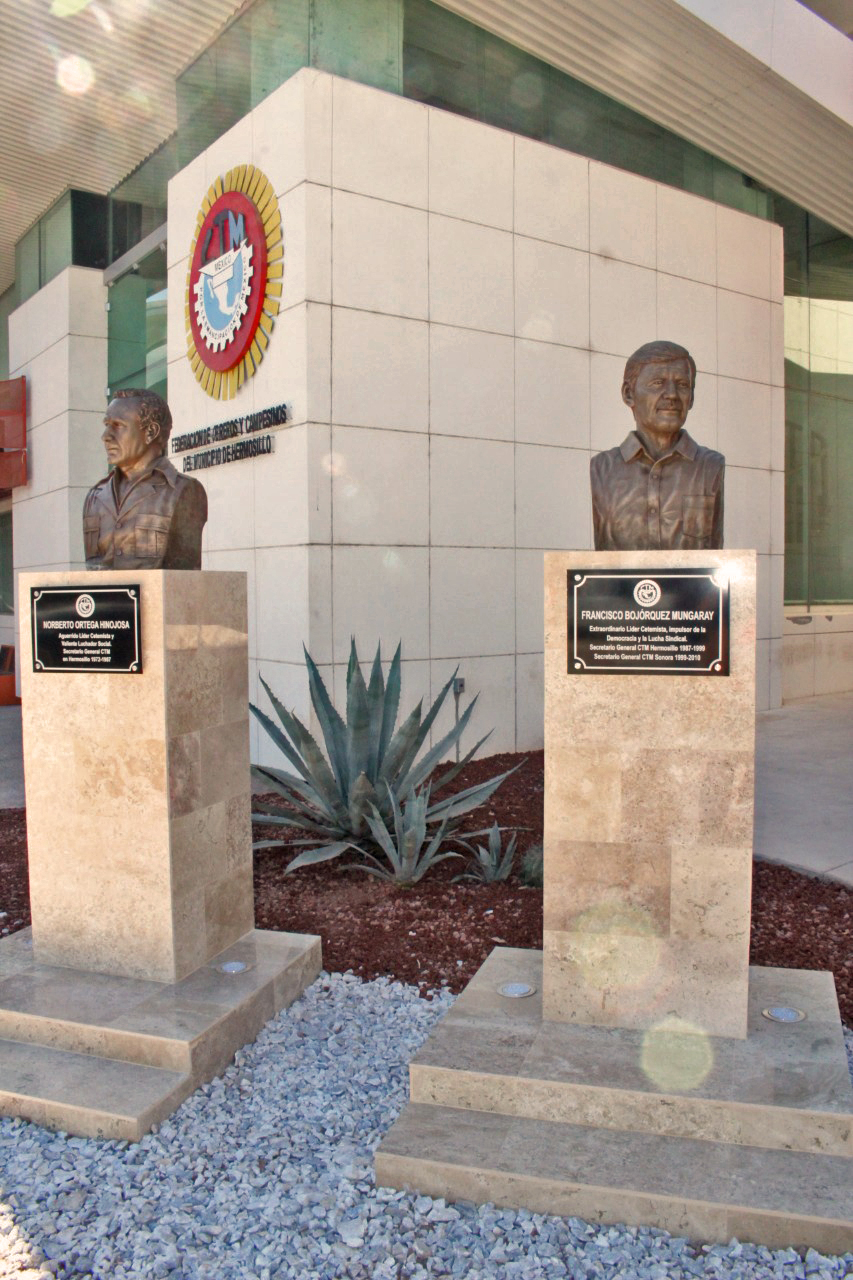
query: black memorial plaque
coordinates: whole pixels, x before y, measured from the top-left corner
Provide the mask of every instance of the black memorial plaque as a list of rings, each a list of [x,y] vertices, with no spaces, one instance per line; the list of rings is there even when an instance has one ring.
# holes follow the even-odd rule
[[[140,627],[140,586],[136,584],[106,587],[75,586],[31,588],[31,607],[33,650],[33,671],[38,672],[104,672],[139,674],[142,670],[142,657]]]
[[[729,676],[729,583],[724,574],[712,568],[668,570],[576,569],[568,571],[568,671],[572,674],[608,673]]]

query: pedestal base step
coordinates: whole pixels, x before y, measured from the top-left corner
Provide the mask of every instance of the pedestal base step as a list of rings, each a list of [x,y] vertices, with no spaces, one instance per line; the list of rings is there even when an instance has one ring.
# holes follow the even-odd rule
[[[465,1200],[614,1224],[654,1226],[701,1241],[728,1242],[733,1236],[775,1248],[811,1246],[827,1254],[842,1254],[853,1249],[853,1213],[850,1160],[840,1157],[751,1148],[707,1141],[581,1126],[411,1103],[388,1133],[376,1155],[376,1184],[454,1200]]]
[[[76,1135],[137,1139],[174,1110],[196,1087],[222,1072],[239,1048],[253,1040],[266,1022],[300,995],[321,970],[321,945],[319,937],[254,930],[183,980],[171,985],[37,963],[27,929],[0,942],[0,1114],[17,1115]]]
[[[379,1184],[603,1222],[656,1226],[699,1240],[726,1242],[733,1236],[774,1247],[813,1246],[831,1254],[853,1250],[853,1098],[833,979],[829,973],[751,968],[749,1035],[744,1041],[711,1036],[658,1013],[646,1031],[553,1022],[542,1019],[542,952],[496,948],[415,1056],[410,1064],[410,1104],[376,1152],[376,1179]],[[796,1008],[798,1022],[773,1022],[762,1010]]]
[[[0,1114],[18,1116],[43,1126],[86,1137],[137,1140],[173,1112],[195,1087],[189,1075],[154,1067],[0,1039]]]

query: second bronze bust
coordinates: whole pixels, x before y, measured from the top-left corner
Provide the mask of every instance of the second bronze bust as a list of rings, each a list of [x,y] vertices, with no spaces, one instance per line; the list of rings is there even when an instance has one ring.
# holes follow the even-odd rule
[[[202,531],[207,518],[207,496],[201,483],[178,472],[165,455],[173,421],[167,403],[158,394],[141,388],[118,391],[106,410],[102,439],[113,470],[89,491],[84,504],[83,529],[87,567],[95,569],[201,569]]]
[[[621,445],[596,455],[590,462],[595,550],[632,550],[707,549],[723,547],[723,509],[725,460],[720,453],[697,444],[683,428],[694,398],[696,366],[688,351],[674,342],[658,341],[643,345],[626,361],[621,396],[633,413],[636,426]]]

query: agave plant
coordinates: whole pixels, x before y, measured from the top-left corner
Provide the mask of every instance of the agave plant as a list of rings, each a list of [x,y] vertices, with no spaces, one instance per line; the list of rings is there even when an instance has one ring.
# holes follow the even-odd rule
[[[393,792],[389,793],[393,816],[393,827],[389,830],[374,805],[367,821],[375,846],[386,856],[387,866],[364,845],[352,846],[366,858],[366,862],[351,864],[352,868],[364,871],[378,878],[408,886],[415,884],[433,867],[443,860],[459,857],[457,852],[440,852],[448,834],[449,817],[445,816],[434,833],[430,834],[428,824],[430,789],[428,785],[419,792],[411,793],[401,806]]]
[[[520,876],[523,886],[540,889],[544,887],[544,855],[542,843],[535,843],[528,847],[523,857]]]
[[[492,883],[508,879],[512,869],[516,850],[517,834],[513,833],[504,851],[502,847],[502,834],[496,821],[488,832],[488,846],[474,846],[467,839],[460,842],[473,856],[467,871],[453,878],[457,880],[469,879],[485,883]],[[486,834],[486,831],[471,834]]]
[[[381,647],[377,647],[368,684],[364,679],[353,639],[347,674],[346,723],[334,707],[316,665],[305,649],[311,699],[323,736],[327,755],[299,718],[283,706],[262,678],[278,723],[253,704],[251,710],[294,771],[253,765],[253,774],[268,783],[295,812],[289,815],[262,805],[252,818],[264,824],[305,831],[305,842],[316,845],[293,860],[288,870],[332,859],[352,848],[379,850],[393,863],[385,843],[377,838],[377,824],[396,837],[398,816],[404,812],[412,830],[421,807],[431,841],[440,833],[442,842],[452,837],[462,815],[486,802],[509,773],[505,773],[437,801],[424,786],[440,760],[454,747],[469,724],[477,699],[473,699],[453,727],[426,753],[418,757],[455,678],[455,671],[424,716],[421,701],[397,728],[401,686],[401,645],[397,646],[386,682],[381,665]],[[449,784],[487,739],[487,733],[432,788],[433,794]],[[273,847],[282,841],[256,841],[255,848]]]

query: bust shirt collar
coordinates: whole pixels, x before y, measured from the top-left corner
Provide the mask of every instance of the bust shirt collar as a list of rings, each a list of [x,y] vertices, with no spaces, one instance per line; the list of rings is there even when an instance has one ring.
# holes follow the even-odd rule
[[[132,479],[129,489],[134,487],[140,481],[147,478],[155,471],[160,471],[167,482],[173,489],[177,483],[179,475],[167,455],[163,454],[154,459],[147,468]],[[115,470],[110,473],[109,479],[113,481],[116,474]]]
[[[628,463],[634,460],[638,455],[646,453],[643,443],[636,431],[631,431],[619,448],[624,461]],[[683,428],[671,449],[671,453],[677,453],[690,460],[694,459],[698,449],[698,445]]]

